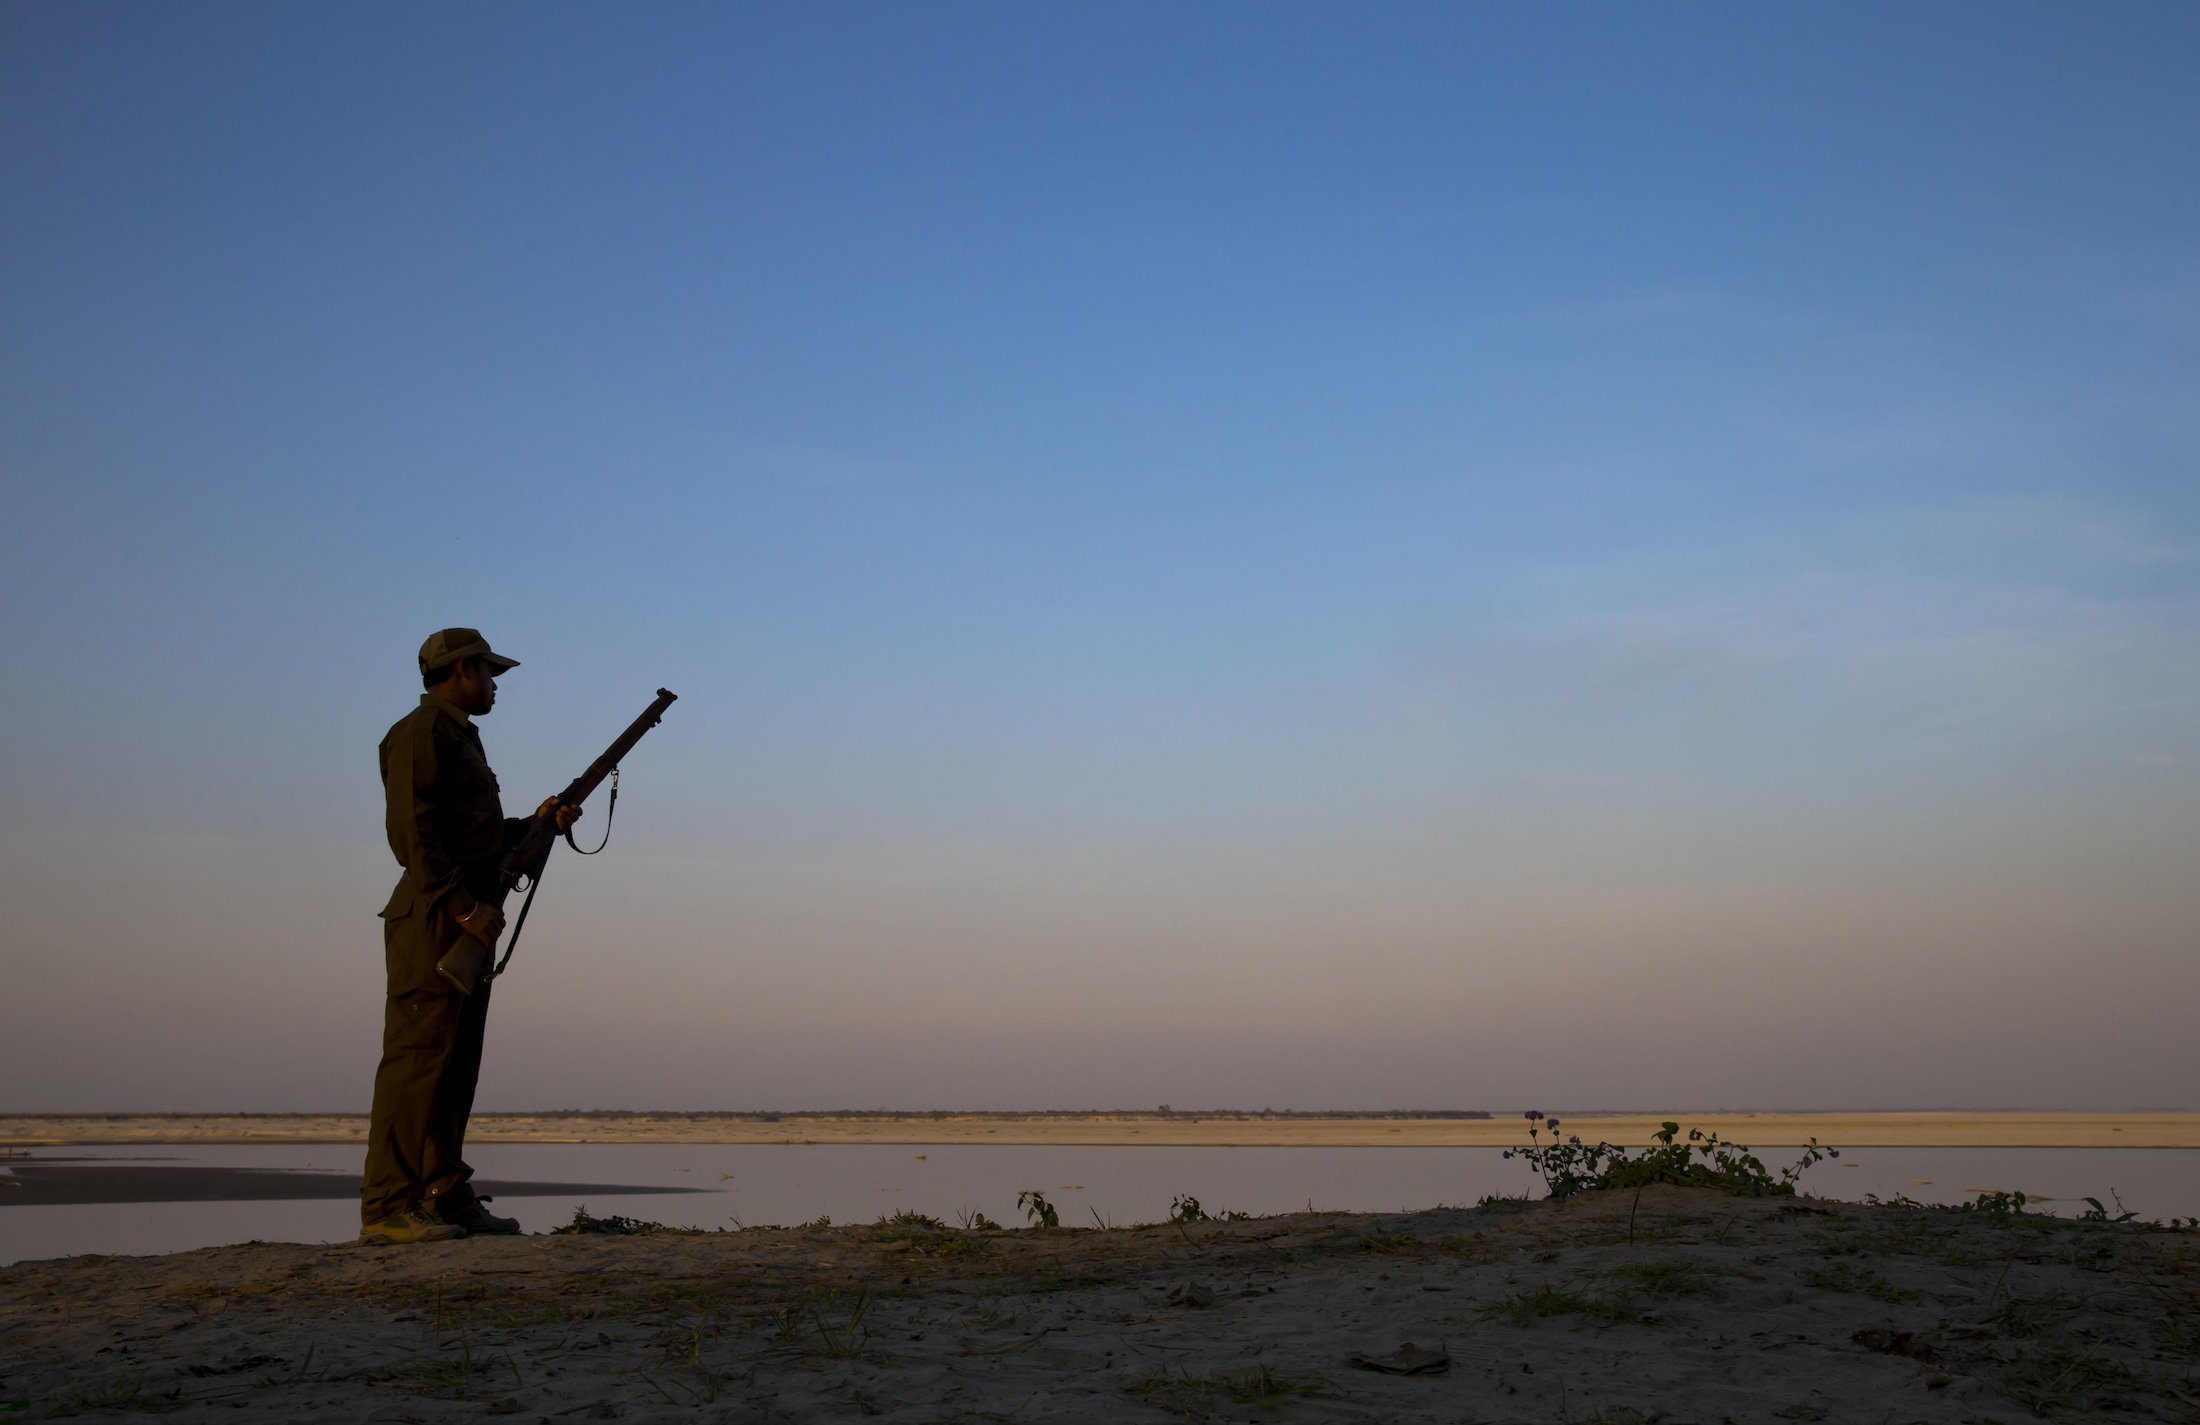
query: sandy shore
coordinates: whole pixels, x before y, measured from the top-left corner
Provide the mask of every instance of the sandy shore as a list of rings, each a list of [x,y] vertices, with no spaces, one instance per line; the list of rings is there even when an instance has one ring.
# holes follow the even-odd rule
[[[1784,1199],[1745,1200],[1665,1187],[1545,1203],[1391,1216],[1318,1215],[1082,1232],[969,1232],[909,1223],[677,1236],[481,1238],[412,1248],[252,1245],[144,1258],[82,1258],[0,1267],[0,1404],[24,1420],[162,1410],[233,1421],[652,1420],[1384,1421],[1473,1422],[2002,1422],[2200,1419],[2200,1247],[2193,1236],[2098,1224]]]
[[[1522,1118],[1259,1117],[1174,1114],[788,1116],[658,1113],[603,1115],[481,1113],[471,1120],[470,1141],[506,1143],[754,1143],[1237,1146],[1516,1146],[1524,1139]],[[1669,1116],[1756,1148],[1799,1145],[1813,1138],[1838,1147],[2200,1148],[2200,1113],[1778,1113],[1571,1114],[1551,1110],[1585,1140],[1641,1147]],[[0,1116],[0,1146],[120,1145],[158,1143],[348,1143],[364,1141],[365,1117],[341,1115]]]

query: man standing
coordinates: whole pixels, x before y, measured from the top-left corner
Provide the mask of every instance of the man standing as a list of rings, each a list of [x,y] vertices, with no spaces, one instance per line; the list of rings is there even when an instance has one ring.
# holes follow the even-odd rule
[[[497,675],[519,665],[493,650],[477,630],[449,627],[429,637],[418,654],[424,691],[418,707],[391,727],[380,747],[388,842],[404,872],[383,911],[387,984],[383,1051],[375,1079],[362,1198],[363,1241],[397,1243],[444,1240],[473,1233],[517,1233],[518,1221],[490,1213],[469,1185],[473,1170],[463,1161],[464,1139],[481,1062],[490,985],[486,980],[471,994],[437,970],[438,961],[468,935],[492,952],[506,922],[501,907],[500,862],[528,829],[529,819],[507,819],[473,720],[494,708]],[[536,810],[564,831],[581,813],[551,798]]]

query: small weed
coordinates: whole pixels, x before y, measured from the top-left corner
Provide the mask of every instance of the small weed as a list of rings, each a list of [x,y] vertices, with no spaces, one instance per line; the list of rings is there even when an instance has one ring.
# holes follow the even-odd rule
[[[1223,1393],[1238,1404],[1272,1409],[1292,1397],[1321,1398],[1335,1394],[1329,1382],[1318,1376],[1299,1376],[1280,1374],[1263,1364],[1242,1375],[1222,1378],[1220,1385]]]
[[[777,1329],[781,1342],[836,1359],[852,1359],[859,1356],[868,1338],[866,1320],[875,1298],[867,1288],[848,1294],[815,1288],[799,1300],[781,1309]]]
[[[1197,1197],[1187,1195],[1173,1197],[1168,1220],[1179,1223],[1190,1223],[1211,1220]]]
[[[1661,1259],[1624,1264],[1614,1269],[1614,1274],[1636,1289],[1653,1296],[1690,1296],[1715,1297],[1722,1294],[1722,1290],[1700,1263],[1684,1259]]]
[[[975,1208],[958,1213],[959,1224],[964,1231],[997,1231],[1002,1230],[1000,1225]]]
[[[590,1214],[585,1205],[576,1207],[572,1221],[566,1225],[552,1229],[553,1235],[702,1235],[701,1229],[669,1227],[664,1224],[622,1216],[597,1217]]]
[[[2086,1212],[2079,1214],[2079,1221],[2123,1223],[2130,1222],[2137,1218],[2137,1213],[2124,1207],[2118,1194],[2111,1188],[2110,1193],[2118,1210],[2112,1216],[2098,1198],[2087,1197],[2082,1200],[2090,1205]]]
[[[418,1368],[416,1377],[422,1390],[447,1391],[455,1395],[462,1395],[475,1386],[478,1377],[509,1370],[515,1386],[525,1384],[521,1372],[507,1351],[478,1356],[472,1351],[470,1340],[461,1336],[457,1356],[426,1363]]]
[[[1058,1211],[1039,1190],[1029,1190],[1018,1193],[1017,1205],[1033,1225],[1047,1229],[1056,1229],[1060,1226]]]

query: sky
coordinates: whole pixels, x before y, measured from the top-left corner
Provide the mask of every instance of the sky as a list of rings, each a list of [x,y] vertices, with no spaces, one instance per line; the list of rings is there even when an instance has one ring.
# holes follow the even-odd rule
[[[482,1108],[2200,1108],[2200,96],[2191,5],[814,4],[84,5],[0,6],[0,901],[6,905],[0,1111],[365,1110],[379,1043],[386,849],[374,745],[418,697],[414,651],[432,629],[470,624],[519,660],[482,732],[515,812],[572,778],[665,685],[681,699],[627,762],[616,835],[600,860],[557,854],[492,1017]]]

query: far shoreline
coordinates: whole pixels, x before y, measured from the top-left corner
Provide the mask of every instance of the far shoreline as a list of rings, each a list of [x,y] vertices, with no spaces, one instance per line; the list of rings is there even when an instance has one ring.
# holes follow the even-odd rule
[[[1174,1112],[1010,1113],[476,1112],[468,1136],[478,1144],[743,1144],[911,1146],[1306,1147],[1504,1148],[1528,1143],[1525,1115],[1442,1113],[1303,1114],[1178,1111]],[[1669,1121],[1751,1147],[1798,1147],[1812,1139],[1836,1148],[2200,1149],[2200,1112],[1842,1112],[1568,1113],[1555,1109],[1560,1135],[1642,1147]],[[364,1114],[145,1114],[0,1114],[0,1148],[159,1145],[347,1144],[365,1141]]]

